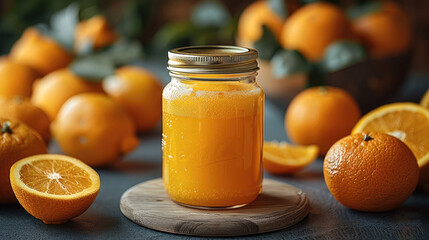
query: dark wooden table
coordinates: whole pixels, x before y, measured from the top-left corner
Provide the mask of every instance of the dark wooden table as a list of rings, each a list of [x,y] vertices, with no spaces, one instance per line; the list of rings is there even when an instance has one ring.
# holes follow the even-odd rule
[[[120,197],[124,191],[138,183],[161,176],[161,130],[159,126],[158,129],[141,137],[141,143],[137,150],[126,156],[121,160],[107,167],[96,169],[101,178],[101,188],[98,196],[93,205],[82,215],[62,225],[46,225],[29,215],[19,204],[5,205],[0,206],[0,239],[4,240],[13,239],[150,239],[195,239],[193,237],[174,235],[156,231],[139,226],[130,221],[121,214],[119,207]],[[335,200],[328,190],[323,179],[322,166],[322,158],[301,172],[292,176],[275,176],[265,173],[265,177],[282,181],[302,189],[309,197],[311,204],[310,214],[301,222],[296,225],[286,229],[270,233],[243,237],[251,239],[429,239],[429,190],[423,190],[417,191],[400,207],[391,211],[382,213],[367,213],[355,211],[345,208]],[[265,140],[287,140],[283,123],[285,109],[267,101],[266,105]],[[429,88],[429,76],[417,76],[411,78],[398,96],[398,100],[417,100],[425,89]],[[140,63],[159,74],[163,80],[168,81],[168,74],[165,70],[165,62],[158,61]],[[50,151],[54,153],[61,153],[55,143],[51,143]]]

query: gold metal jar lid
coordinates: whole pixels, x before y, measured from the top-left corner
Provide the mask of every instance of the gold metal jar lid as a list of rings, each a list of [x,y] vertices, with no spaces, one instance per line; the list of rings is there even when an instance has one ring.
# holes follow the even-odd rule
[[[207,46],[192,46],[173,49],[168,52],[168,56],[169,60],[167,69],[172,72],[181,73],[204,74],[227,74],[250,73],[255,72],[259,69],[257,62],[258,52],[253,49],[235,46],[229,46],[209,45]]]

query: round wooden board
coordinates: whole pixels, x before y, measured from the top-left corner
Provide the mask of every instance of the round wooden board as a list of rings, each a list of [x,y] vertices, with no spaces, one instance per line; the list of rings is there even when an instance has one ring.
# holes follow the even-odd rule
[[[267,232],[279,230],[293,225],[305,218],[309,211],[309,202],[304,192],[296,188],[284,183],[268,179],[264,179],[263,184],[263,191],[255,201],[247,206],[235,209],[217,210],[206,210],[190,208],[179,205],[170,200],[163,186],[162,179],[158,178],[153,180],[147,181],[134,186],[129,189],[122,195],[120,203],[120,208],[123,214],[132,221],[140,225],[156,230],[172,233],[185,235],[221,237],[247,235]]]

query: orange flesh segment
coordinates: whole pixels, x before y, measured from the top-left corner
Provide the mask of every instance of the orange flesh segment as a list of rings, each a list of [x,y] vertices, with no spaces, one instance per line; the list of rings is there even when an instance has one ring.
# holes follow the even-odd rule
[[[387,133],[400,139],[405,142],[415,155],[417,159],[424,157],[428,153],[429,145],[429,122],[427,117],[421,113],[413,111],[401,110],[402,111],[390,112],[385,114],[367,123],[367,124],[362,130],[362,132],[382,132]],[[409,119],[412,120],[405,121]]]
[[[290,147],[283,147],[279,148],[279,146],[270,146],[266,145],[264,148],[265,152],[273,155],[280,158],[281,159],[275,158],[269,159],[272,161],[278,162],[279,164],[290,165],[300,165],[304,163],[304,164],[310,161],[313,161],[314,157],[311,156],[314,155],[314,150],[307,147],[300,147],[296,146]],[[317,152],[315,156],[317,157]]]
[[[92,183],[89,173],[83,169],[67,161],[59,160],[37,160],[24,165],[20,170],[20,179],[25,185],[37,191],[57,195],[70,195],[78,193],[91,187]]]

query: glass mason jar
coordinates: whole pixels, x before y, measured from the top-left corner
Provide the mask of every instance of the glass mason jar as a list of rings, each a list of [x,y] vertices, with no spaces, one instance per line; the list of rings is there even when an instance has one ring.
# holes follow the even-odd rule
[[[257,50],[232,46],[197,46],[174,49],[169,51],[168,69],[170,70],[171,81],[165,88],[163,92],[163,131],[162,138],[163,160],[163,180],[165,188],[170,198],[177,203],[193,207],[222,208],[240,207],[250,203],[256,198],[261,191],[262,181],[262,161],[264,109],[264,93],[255,80],[258,68],[257,63]]]

